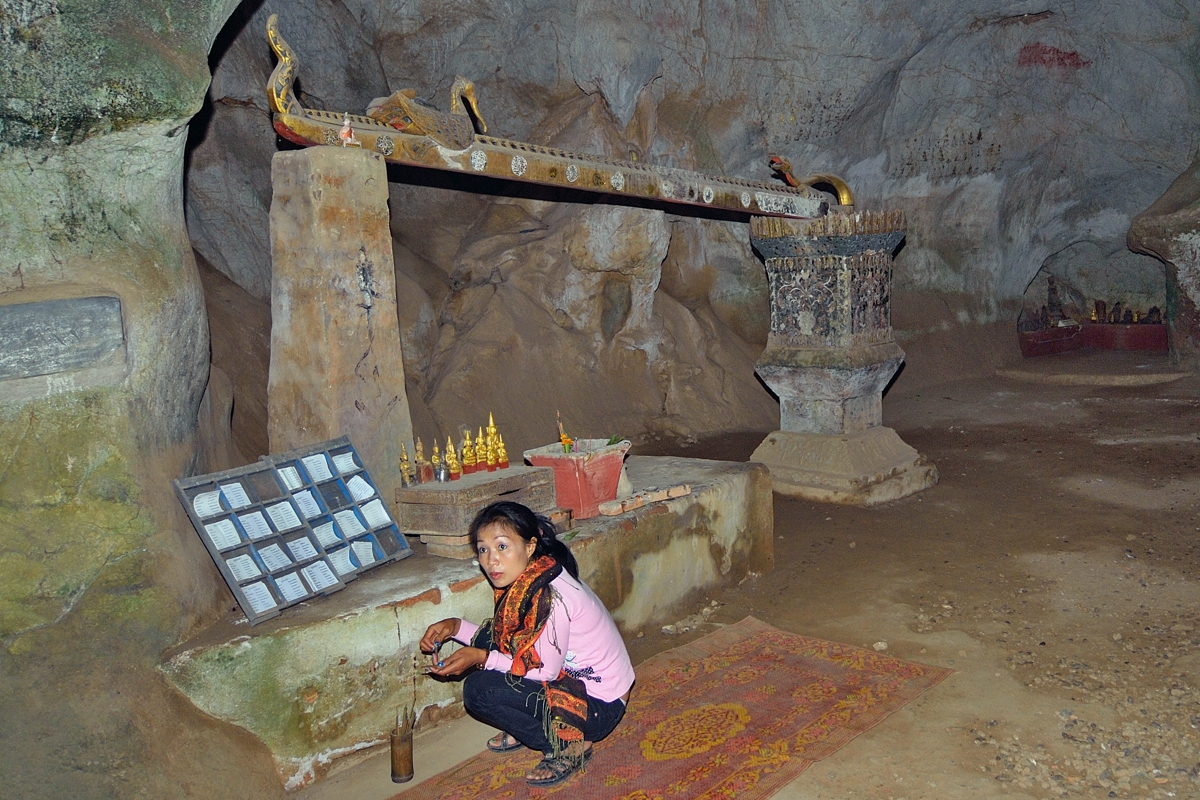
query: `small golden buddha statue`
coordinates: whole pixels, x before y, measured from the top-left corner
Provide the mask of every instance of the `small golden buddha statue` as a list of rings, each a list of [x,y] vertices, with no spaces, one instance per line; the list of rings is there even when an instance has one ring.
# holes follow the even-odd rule
[[[462,474],[473,474],[476,470],[476,457],[471,435],[465,430],[463,431],[462,452]]]
[[[480,428],[475,443],[476,470],[480,471],[486,468],[486,456],[487,452],[486,441],[482,428]]]
[[[415,473],[409,459],[405,443],[402,442],[399,466],[401,481],[401,485],[405,488],[415,483]]]
[[[462,475],[469,475],[475,472],[475,446],[470,439],[470,432],[463,430],[462,445]]]
[[[463,475],[455,447],[451,438],[448,436],[447,440],[445,461],[449,472],[450,481],[457,480]]]
[[[507,469],[509,466],[509,461],[507,451],[503,439],[502,434],[497,434],[497,463],[499,469]]]
[[[493,414],[489,411],[489,420],[486,429],[486,435],[487,453],[496,453],[498,430],[495,424]],[[489,471],[494,471],[489,458],[488,465]]]
[[[433,451],[431,459],[431,463],[435,468],[441,464],[441,459],[440,454],[439,447],[436,441],[433,447]]]
[[[416,445],[415,466],[420,484],[434,481],[434,474],[433,465],[425,459],[423,444],[418,436]]]
[[[486,468],[488,472],[495,472],[498,466],[496,443],[494,439],[489,439],[486,443]]]

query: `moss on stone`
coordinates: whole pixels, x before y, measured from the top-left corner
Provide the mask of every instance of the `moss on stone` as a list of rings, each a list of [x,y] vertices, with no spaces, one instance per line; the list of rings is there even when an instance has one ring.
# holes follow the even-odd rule
[[[0,452],[7,454],[0,466],[0,632],[0,636],[8,636],[34,626],[53,622],[72,609],[102,573],[145,544],[155,527],[140,505],[137,488],[124,455],[129,449],[129,430],[113,421],[123,419],[121,398],[115,390],[97,390],[47,399],[0,417]],[[121,605],[129,606],[134,594],[124,587]],[[119,616],[132,610],[128,607],[113,612]]]
[[[207,51],[216,32],[237,3],[232,0],[176,1],[149,4],[130,0],[99,2],[95,0],[35,0],[15,8],[10,4],[0,11],[0,144],[38,145],[72,143],[93,134],[106,132],[153,120],[186,119],[198,110],[209,81]]]

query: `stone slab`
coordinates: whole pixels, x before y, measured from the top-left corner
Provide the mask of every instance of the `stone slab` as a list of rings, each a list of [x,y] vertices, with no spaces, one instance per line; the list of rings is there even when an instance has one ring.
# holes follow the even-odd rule
[[[123,350],[125,345],[122,323],[120,298],[111,296],[86,297],[57,299],[0,306],[0,379],[28,378],[92,366]]]
[[[84,287],[56,286],[28,289],[15,293],[25,302],[5,303],[8,298],[0,292],[0,402],[21,403],[88,388],[119,385],[127,380],[130,370],[121,299],[107,295],[84,295],[66,296],[62,293],[85,291]]]
[[[852,435],[826,435],[788,431],[777,431],[767,436],[751,456],[751,460],[765,464],[770,469],[775,493],[824,502],[870,506],[907,496],[936,484],[939,478],[936,466],[902,440],[894,430],[880,426]]]
[[[281,616],[251,628],[238,618],[227,618],[165,656],[161,671],[203,712],[246,728],[268,745],[287,788],[297,788],[322,776],[335,758],[384,743],[397,709],[413,702],[412,655],[428,623],[453,615],[480,622],[492,614],[492,590],[475,563],[418,555],[365,576],[332,597],[288,608]],[[770,475],[761,464],[631,456],[626,467],[634,487],[691,484],[692,494],[613,516],[581,521],[564,537],[579,561],[581,577],[597,592],[627,636],[647,625],[669,621],[697,594],[773,569],[773,514]],[[419,727],[461,703],[460,683],[437,681],[420,673],[415,688]]]
[[[406,392],[397,307],[392,242],[389,225],[387,169],[380,155],[352,148],[319,147],[276,153],[272,163],[273,200],[270,212],[272,259],[272,322],[268,396],[268,432],[271,452],[286,451],[349,434],[383,497],[390,498],[400,485],[399,464],[401,443],[412,453],[412,425]]]

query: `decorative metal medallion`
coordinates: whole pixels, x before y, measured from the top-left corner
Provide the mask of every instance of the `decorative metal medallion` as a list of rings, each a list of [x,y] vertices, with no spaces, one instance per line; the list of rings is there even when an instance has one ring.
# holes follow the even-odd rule
[[[612,175],[610,182],[612,188],[618,191],[623,191],[625,184],[625,178],[622,173],[618,172]]]
[[[323,132],[323,140],[326,145],[336,146],[340,143],[339,140],[337,131],[326,129]]]
[[[705,186],[702,193],[703,202],[707,204],[712,202],[714,198],[714,192],[712,188],[708,186]]]
[[[479,150],[473,150],[470,154],[470,163],[472,168],[476,171],[483,171],[487,164],[488,158],[486,152]]]
[[[576,164],[569,164],[566,169],[566,177],[569,182],[573,183],[579,178],[579,170]]]
[[[528,164],[526,159],[522,156],[518,155],[513,155],[511,162],[511,172],[518,177],[524,175],[527,170]]]
[[[391,155],[394,151],[394,142],[391,137],[382,135],[377,137],[376,142],[376,148],[382,155],[387,156]]]
[[[741,203],[745,208],[749,208],[751,201],[751,195],[747,192],[741,192]]]

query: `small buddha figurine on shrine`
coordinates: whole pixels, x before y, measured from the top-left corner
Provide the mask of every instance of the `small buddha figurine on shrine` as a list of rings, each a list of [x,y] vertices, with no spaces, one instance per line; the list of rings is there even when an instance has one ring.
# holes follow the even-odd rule
[[[455,447],[451,438],[448,436],[447,440],[445,462],[448,472],[449,480],[459,480],[463,474],[459,461]]]
[[[427,483],[434,481],[434,472],[432,464],[425,459],[423,444],[418,436],[416,446],[415,465],[420,483]]]
[[[502,434],[497,434],[497,464],[499,469],[507,469],[509,466],[509,461],[507,451],[503,441]]]
[[[476,455],[471,436],[468,430],[463,430],[462,453],[462,474],[473,474],[476,470]]]
[[[483,429],[479,428],[478,434],[475,443],[476,471],[482,471],[486,469],[486,457],[487,451],[486,440],[483,433]]]
[[[490,436],[485,445],[486,449],[486,468],[488,472],[492,472],[496,471],[498,464],[495,438]]]
[[[409,459],[405,443],[402,442],[399,467],[402,488],[407,488],[415,483],[415,473]]]

